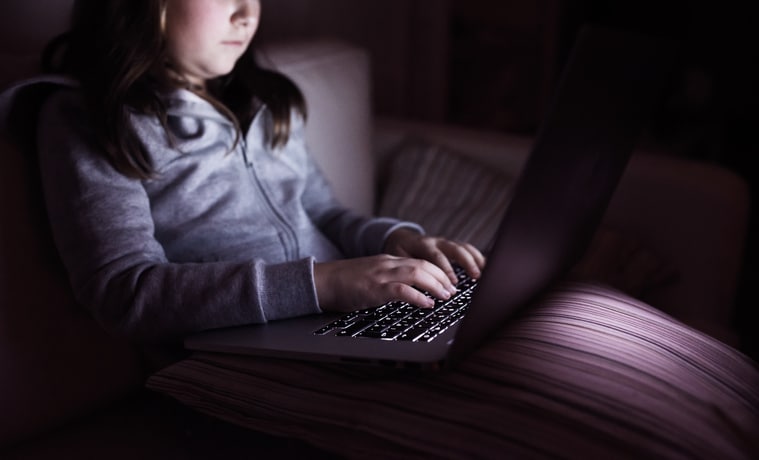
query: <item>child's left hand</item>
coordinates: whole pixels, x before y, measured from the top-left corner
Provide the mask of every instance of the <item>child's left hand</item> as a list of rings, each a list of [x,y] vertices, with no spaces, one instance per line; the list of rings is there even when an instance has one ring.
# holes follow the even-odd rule
[[[403,228],[395,231],[388,237],[385,246],[385,252],[391,255],[423,259],[433,263],[442,269],[455,285],[457,279],[451,261],[455,262],[463,268],[469,276],[476,279],[480,277],[481,271],[485,264],[486,260],[483,254],[471,244],[452,241],[444,238],[427,236],[408,229]]]

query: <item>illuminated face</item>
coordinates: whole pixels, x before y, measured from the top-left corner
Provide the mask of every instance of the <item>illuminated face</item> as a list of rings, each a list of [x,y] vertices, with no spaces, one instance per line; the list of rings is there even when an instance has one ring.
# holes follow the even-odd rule
[[[236,62],[246,50],[257,29],[261,11],[260,0],[167,0],[165,23],[165,31],[169,58],[175,70],[192,84],[204,88],[206,81],[230,73]]]

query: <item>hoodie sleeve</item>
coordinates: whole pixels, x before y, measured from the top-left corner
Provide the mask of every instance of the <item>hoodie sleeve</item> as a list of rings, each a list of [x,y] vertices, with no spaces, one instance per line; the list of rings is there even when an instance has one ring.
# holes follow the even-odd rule
[[[93,145],[92,136],[76,92],[60,91],[49,98],[40,111],[37,138],[40,171],[49,218],[57,248],[68,272],[75,295],[107,329],[135,340],[146,342],[175,341],[188,334],[206,329],[255,323],[319,312],[313,280],[313,262],[311,258],[269,266],[258,260],[243,262],[186,263],[180,264],[169,262],[160,243],[155,238],[150,203],[141,181],[121,175]]]

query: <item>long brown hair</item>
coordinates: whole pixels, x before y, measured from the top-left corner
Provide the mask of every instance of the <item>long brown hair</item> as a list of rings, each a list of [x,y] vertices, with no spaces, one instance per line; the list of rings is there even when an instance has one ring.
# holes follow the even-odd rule
[[[48,44],[43,57],[44,71],[69,74],[80,82],[85,100],[90,110],[96,141],[116,168],[125,175],[143,179],[153,177],[154,170],[148,153],[133,129],[130,120],[131,111],[156,116],[168,133],[167,108],[159,94],[183,86],[166,67],[167,56],[162,24],[166,0],[75,0],[71,30]],[[235,124],[238,141],[241,134],[241,127],[251,121],[257,103],[266,104],[274,119],[267,137],[273,147],[284,145],[290,136],[290,121],[293,109],[306,116],[305,101],[297,86],[282,74],[260,67],[249,50],[239,59],[231,74],[208,82],[208,93],[200,94]]]

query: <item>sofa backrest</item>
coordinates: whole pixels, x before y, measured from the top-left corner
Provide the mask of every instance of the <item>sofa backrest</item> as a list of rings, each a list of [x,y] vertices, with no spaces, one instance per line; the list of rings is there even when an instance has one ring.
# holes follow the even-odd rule
[[[107,335],[73,299],[47,225],[33,152],[24,151],[0,137],[0,206],[4,212],[0,228],[0,447],[27,438],[109,403],[140,387],[144,377],[139,353],[130,344]],[[369,61],[365,51],[337,42],[316,41],[309,43],[272,44],[260,52],[264,62],[287,73],[303,89],[310,113],[306,136],[315,156],[334,186],[337,195],[346,205],[367,213],[374,207],[374,163],[370,149]],[[72,0],[3,0],[0,4],[0,90],[15,80],[36,74],[40,50],[48,40],[66,29]]]

